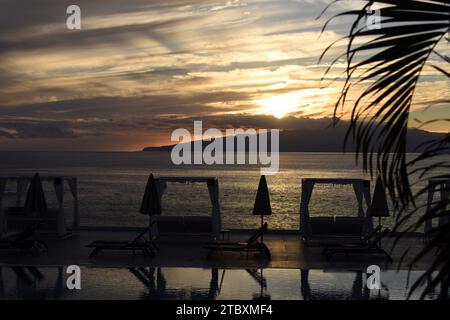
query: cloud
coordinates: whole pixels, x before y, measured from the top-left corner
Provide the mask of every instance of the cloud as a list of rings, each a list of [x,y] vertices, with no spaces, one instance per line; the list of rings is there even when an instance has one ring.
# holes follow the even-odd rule
[[[27,120],[1,121],[0,119],[0,136],[11,139],[25,139],[48,138],[56,139],[65,138],[74,138],[77,136],[73,130],[68,127],[68,123],[63,122],[59,122]]]
[[[288,116],[321,118],[332,115],[334,102],[343,80],[331,81],[341,70],[334,70],[322,83],[320,80],[329,60],[317,67],[318,57],[326,46],[343,35],[346,30],[342,24],[334,25],[320,36],[320,30],[325,20],[314,20],[329,1],[225,0],[113,0],[109,1],[85,0],[76,1],[82,11],[82,31],[68,31],[65,26],[67,2],[56,0],[0,0],[0,147],[14,148],[10,141],[15,140],[18,148],[47,148],[53,139],[70,139],[77,148],[111,150],[131,149],[141,145],[151,145],[166,141],[168,129],[187,124],[193,119],[206,119],[216,125],[246,124],[255,126],[265,116],[258,113],[274,109],[281,100],[286,106]],[[417,95],[416,102],[418,106],[432,98],[431,91],[444,96],[449,84],[434,69],[430,69],[422,80],[423,93]],[[355,6],[355,1],[343,1],[330,7],[329,15],[345,8]],[[54,147],[66,147],[59,141]],[[27,145],[27,139],[34,140]],[[266,115],[272,122],[273,117]]]

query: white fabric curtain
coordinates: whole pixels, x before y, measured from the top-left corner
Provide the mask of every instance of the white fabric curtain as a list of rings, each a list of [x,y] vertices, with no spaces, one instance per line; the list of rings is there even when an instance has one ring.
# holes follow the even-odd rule
[[[160,199],[160,204],[163,195],[167,187],[167,183],[165,181],[159,180],[157,178],[157,184],[156,182],[158,194]]]
[[[363,201],[363,196],[362,192],[361,183],[357,182],[355,183],[353,183],[353,187],[354,191],[358,204],[358,215],[359,217],[363,217],[365,216],[364,213],[363,204],[362,199]]]
[[[159,199],[161,206],[161,211],[162,209],[162,198],[167,188],[167,184],[166,181],[161,180],[157,178],[156,179],[156,185]],[[159,237],[158,218],[160,216],[150,215],[149,216],[149,223],[153,222],[151,221],[156,221],[156,223],[151,227],[150,231],[149,231],[152,237]]]
[[[76,198],[78,198],[78,195],[76,181],[75,179],[68,179],[67,182],[68,184],[73,197]]]
[[[22,206],[22,196],[25,192],[26,187],[29,185],[29,180],[22,178],[18,178],[17,183],[17,201],[16,205],[19,207]]]

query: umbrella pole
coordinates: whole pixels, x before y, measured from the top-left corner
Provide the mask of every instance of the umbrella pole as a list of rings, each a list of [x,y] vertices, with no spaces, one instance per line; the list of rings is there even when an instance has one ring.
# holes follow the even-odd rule
[[[151,237],[152,233],[150,229],[152,229],[150,228],[149,229],[148,232],[149,243],[150,242],[152,241],[152,235]],[[149,215],[149,226],[150,227],[150,226],[152,222],[152,215]]]
[[[261,228],[263,227],[264,221],[264,215],[261,215]],[[263,241],[264,233],[265,232],[261,233],[261,241],[263,244],[264,239]]]
[[[379,228],[381,225],[381,216],[379,216]],[[380,238],[378,246],[379,245],[381,248],[381,240]],[[381,228],[379,232],[381,233],[382,232]]]

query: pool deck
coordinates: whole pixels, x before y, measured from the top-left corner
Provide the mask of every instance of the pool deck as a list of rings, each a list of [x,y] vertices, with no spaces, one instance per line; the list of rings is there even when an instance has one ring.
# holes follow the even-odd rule
[[[366,269],[368,265],[377,264],[383,269],[397,269],[403,253],[409,248],[400,269],[407,269],[410,262],[413,258],[425,244],[422,238],[415,236],[409,236],[402,239],[391,252],[391,248],[395,238],[391,237],[383,239],[382,247],[391,253],[394,263],[387,263],[383,257],[372,255],[336,255],[331,261],[327,261],[322,254],[323,246],[305,246],[297,234],[268,234],[264,236],[264,241],[271,251],[272,257],[270,261],[262,257],[230,252],[221,253],[217,252],[208,259],[206,257],[208,250],[203,248],[204,240],[186,237],[178,238],[161,238],[158,242],[159,250],[155,258],[147,257],[139,253],[134,255],[127,251],[117,252],[107,251],[101,252],[93,258],[89,259],[90,249],[85,246],[93,241],[102,239],[127,240],[133,239],[136,235],[136,231],[116,231],[78,230],[70,238],[64,239],[42,237],[47,243],[49,247],[48,251],[37,256],[23,254],[0,252],[0,266],[15,265],[40,266],[57,266],[74,265],[97,267],[129,267],[134,266],[210,268],[214,267],[227,268],[261,268],[330,269],[361,270]],[[426,256],[413,266],[413,270],[425,270],[431,263],[432,257]],[[241,233],[231,233],[231,240],[239,240],[248,238],[249,234]]]

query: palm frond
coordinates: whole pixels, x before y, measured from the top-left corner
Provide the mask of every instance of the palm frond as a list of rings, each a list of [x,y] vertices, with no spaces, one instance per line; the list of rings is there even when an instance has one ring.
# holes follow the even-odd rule
[[[363,83],[370,83],[358,97],[352,108],[350,117],[351,123],[346,139],[355,139],[358,156],[362,158],[364,169],[372,172],[376,168],[382,175],[388,186],[392,198],[404,203],[413,202],[414,198],[410,189],[405,158],[406,136],[409,113],[414,93],[422,71],[431,53],[449,30],[449,1],[404,1],[382,0],[380,1],[362,1],[364,4],[361,10],[354,10],[343,12],[332,18],[345,15],[355,16],[355,20],[347,36],[348,44],[345,54],[347,58],[347,76],[339,98],[335,106],[335,118],[341,118],[338,114],[339,110],[344,110],[353,87]],[[367,9],[375,4],[380,5],[381,29],[370,29],[364,25]],[[439,66],[433,66],[438,70],[445,73]],[[354,41],[362,39],[367,41]]]
[[[356,158],[362,160],[363,169],[373,175],[375,171],[381,175],[388,189],[396,214],[394,230],[404,229],[394,243],[394,246],[405,233],[422,229],[427,224],[437,219],[441,221],[440,225],[429,230],[425,235],[430,240],[420,253],[416,256],[411,265],[432,252],[435,256],[429,268],[412,286],[411,293],[423,285],[422,299],[440,285],[441,289],[441,298],[447,298],[450,282],[450,209],[450,199],[445,196],[424,206],[416,203],[416,199],[429,193],[434,186],[428,181],[449,181],[442,184],[438,192],[442,195],[450,195],[450,161],[441,155],[450,155],[450,133],[439,140],[429,141],[420,147],[425,150],[411,161],[406,161],[406,148],[409,114],[416,88],[424,68],[428,64],[442,75],[450,78],[449,69],[429,62],[432,53],[450,66],[450,58],[435,50],[440,41],[449,41],[450,23],[450,0],[382,0],[376,1],[362,0],[361,9],[342,12],[327,21],[324,30],[334,18],[342,16],[353,16],[354,20],[346,37],[347,43],[346,49],[331,65],[325,72],[325,76],[339,59],[346,57],[347,64],[344,83],[339,97],[335,105],[335,123],[343,116],[349,116],[350,124],[345,140],[354,139],[356,146]],[[379,8],[381,28],[372,28],[364,23],[368,8],[372,8],[376,4]],[[412,173],[420,179],[416,183],[426,185],[414,194],[409,179]],[[320,59],[323,59],[330,49],[339,42],[334,42],[324,51]],[[436,121],[448,121],[448,119],[435,119],[422,125]],[[349,111],[345,108],[349,103],[351,106]]]

